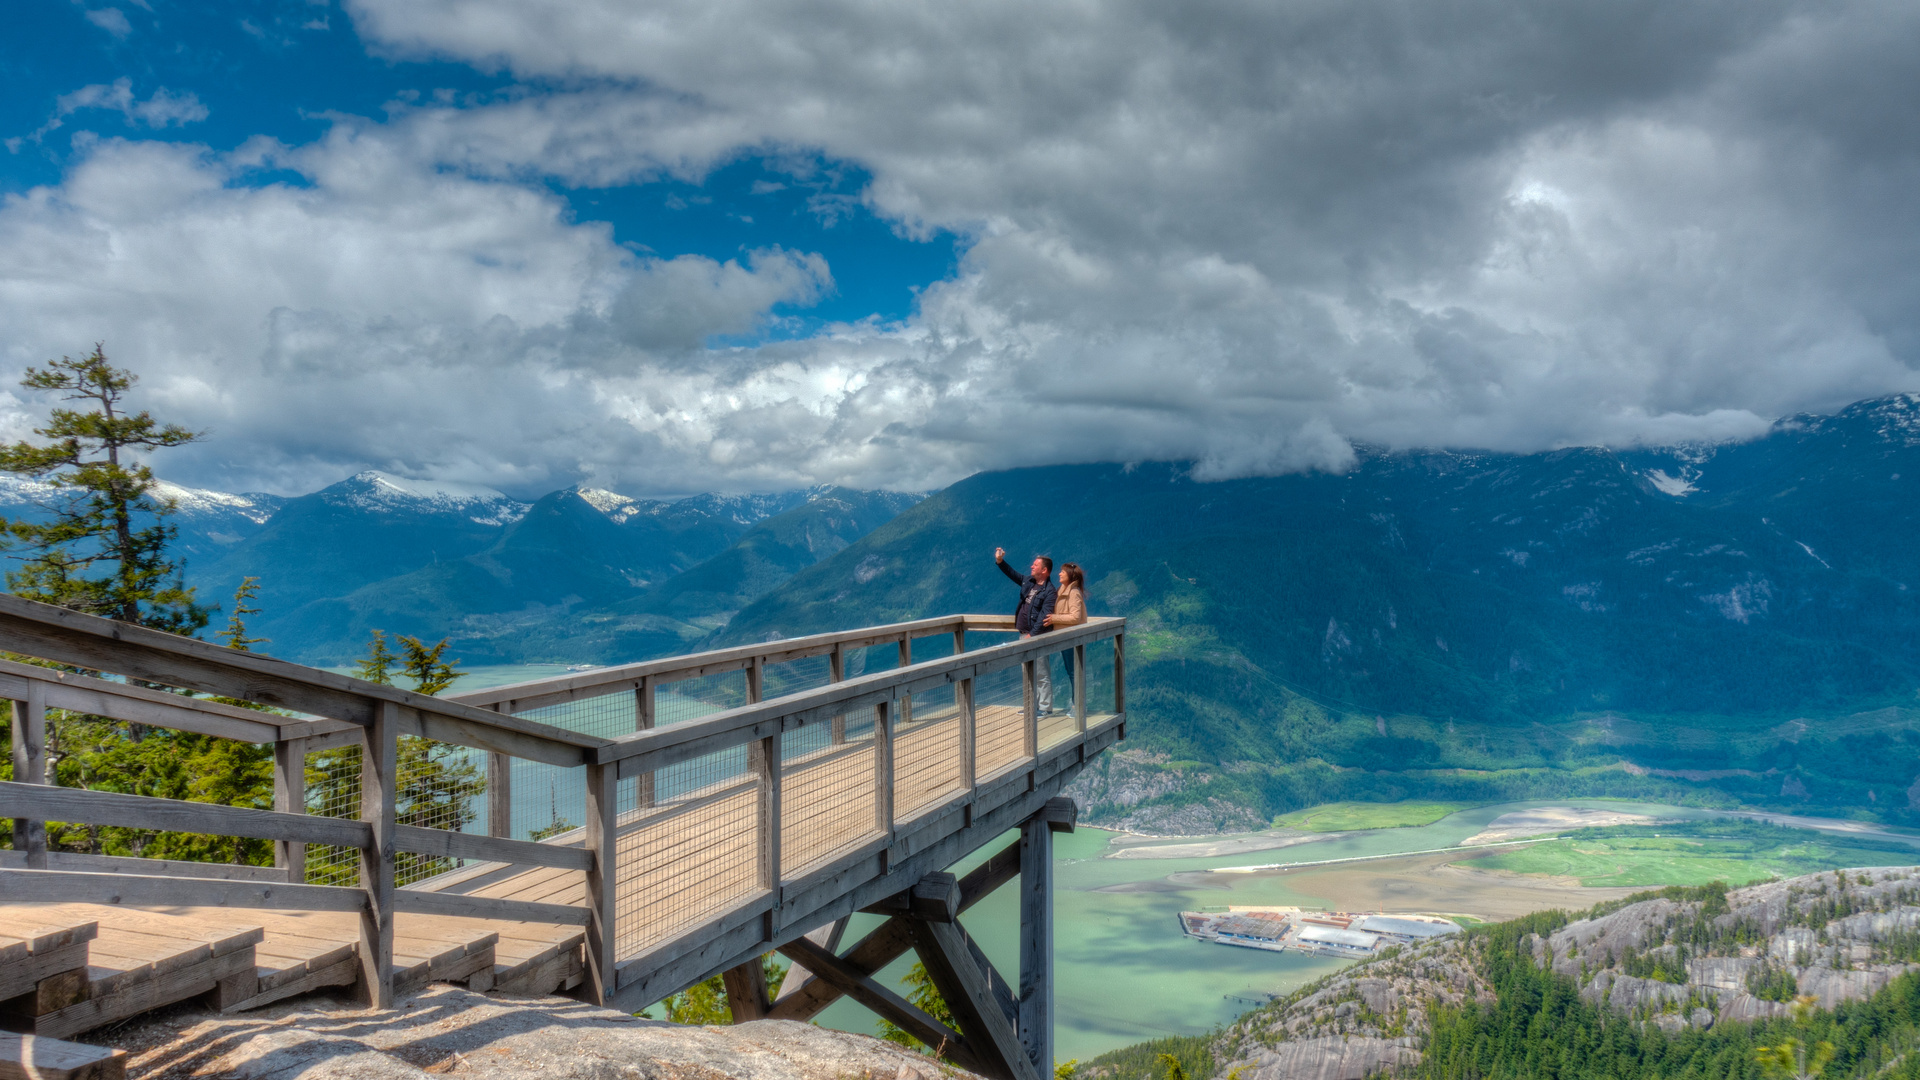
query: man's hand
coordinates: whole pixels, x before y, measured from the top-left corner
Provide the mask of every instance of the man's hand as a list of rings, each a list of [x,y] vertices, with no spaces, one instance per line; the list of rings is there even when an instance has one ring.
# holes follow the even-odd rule
[[[995,562],[1004,562],[1005,551],[1004,547],[996,547],[995,552]]]
[[[1055,616],[1052,614],[1047,614],[1043,620],[1043,624],[1049,626],[1053,624]]]

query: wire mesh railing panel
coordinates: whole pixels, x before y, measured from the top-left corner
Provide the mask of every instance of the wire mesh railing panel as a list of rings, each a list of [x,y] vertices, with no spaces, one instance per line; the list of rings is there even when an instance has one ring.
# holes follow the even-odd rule
[[[893,670],[899,666],[899,650],[897,642],[889,642],[872,646],[847,650],[845,654],[845,666],[844,677],[850,679],[882,671]]]
[[[766,665],[763,669],[762,700],[787,696],[824,687],[830,684],[831,662],[828,656],[823,655],[775,664]]]
[[[361,810],[361,759],[359,746],[348,746],[305,755],[306,813],[315,816],[359,820]],[[358,885],[358,848],[310,844],[305,847],[306,882],[310,884],[349,886]]]
[[[662,727],[682,723],[719,712],[739,707],[747,703],[747,676],[745,671],[734,671],[658,684],[655,693],[655,726]]]
[[[611,692],[573,701],[526,710],[516,713],[520,717],[568,730],[610,739],[637,731],[637,702],[635,690],[622,688]]]
[[[1020,640],[1020,635],[1014,631],[968,630],[965,640],[966,652],[974,652]]]
[[[617,950],[623,958],[668,941],[715,918],[763,890],[762,785],[750,765],[748,748],[741,745],[641,775],[632,785],[621,784],[620,835],[617,842],[616,910]]]
[[[781,877],[792,880],[835,855],[875,838],[881,832],[875,808],[876,770],[873,711],[868,707],[838,722],[819,722],[782,734],[781,795]]]
[[[975,774],[977,779],[984,780],[1027,757],[1025,740],[1026,718],[1025,692],[1021,665],[1013,665],[975,678]]]
[[[484,752],[404,734],[397,739],[395,780],[395,818],[396,824],[463,832],[476,825],[484,827],[486,779]],[[460,867],[466,860],[399,851],[395,865],[396,885],[404,886]]]
[[[1087,723],[1089,727],[1102,723],[1117,714],[1115,694],[1114,665],[1115,648],[1113,638],[1088,643],[1085,648],[1086,662],[1086,701]]]
[[[965,789],[961,755],[963,727],[954,689],[951,685],[914,695],[908,708],[902,708],[903,722],[895,730],[893,773],[894,781],[893,808],[896,822],[908,821],[922,811]]]

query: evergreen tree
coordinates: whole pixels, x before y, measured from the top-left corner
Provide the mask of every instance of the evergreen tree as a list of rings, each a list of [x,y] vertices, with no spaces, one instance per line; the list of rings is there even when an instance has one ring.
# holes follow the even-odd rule
[[[21,385],[28,390],[58,392],[63,400],[91,402],[90,409],[54,408],[48,425],[33,430],[51,442],[42,446],[23,441],[0,448],[0,469],[45,481],[65,493],[52,521],[44,523],[16,520],[4,523],[5,533],[29,553],[6,579],[16,595],[122,621],[189,635],[205,626],[209,612],[194,602],[194,591],[181,582],[181,567],[166,552],[176,530],[164,519],[174,511],[171,501],[154,497],[155,478],[137,454],[189,444],[202,436],[185,428],[156,421],[148,412],[129,413],[124,400],[138,377],[111,365],[99,344],[91,355],[77,361],[67,357],[27,371]]]
[[[271,639],[248,637],[244,617],[260,613],[258,609],[249,605],[258,592],[258,577],[246,575],[236,590],[233,600],[233,608],[227,628],[216,635],[224,640],[226,647],[249,653],[251,645],[269,643]]]
[[[959,1025],[949,1006],[940,994],[924,964],[916,961],[901,980],[902,985],[908,989],[907,1000],[929,1016],[952,1030],[959,1030]],[[927,1052],[937,1052],[937,1048],[928,1048],[916,1037],[889,1021],[881,1019],[881,1038],[904,1046],[921,1049]]]

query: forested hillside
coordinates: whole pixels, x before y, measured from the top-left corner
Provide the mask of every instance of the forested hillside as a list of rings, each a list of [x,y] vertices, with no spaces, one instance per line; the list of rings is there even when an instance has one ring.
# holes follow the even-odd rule
[[[1583,448],[1533,455],[1365,452],[1353,471],[1201,483],[1178,464],[1068,466],[977,475],[934,496],[740,612],[722,639],[755,640],[842,625],[960,610],[1010,610],[1015,592],[991,565],[996,544],[1018,565],[1038,551],[1086,565],[1093,611],[1129,616],[1131,751],[1101,766],[1109,774],[1084,792],[1099,819],[1178,831],[1251,825],[1278,811],[1339,798],[1500,798],[1552,794],[1622,794],[1819,809],[1910,820],[1920,752],[1914,726],[1920,657],[1920,549],[1910,544],[1920,507],[1920,400],[1906,396],[1861,403],[1832,418],[1794,417],[1753,444],[1652,453]]]
[[[1168,1053],[1191,1080],[1238,1076],[1243,1080],[1354,1080],[1379,1075],[1445,1080],[1465,1078],[1761,1078],[1780,1074],[1758,1061],[1760,1049],[1798,1042],[1811,1056],[1830,1046],[1826,1077],[1920,1076],[1920,878],[1920,869],[1903,867],[1829,872],[1730,891],[1723,885],[1666,888],[1576,913],[1549,911],[1387,953],[1323,979],[1247,1014],[1214,1036],[1167,1040],[1102,1056],[1080,1072],[1088,1080],[1164,1080]]]

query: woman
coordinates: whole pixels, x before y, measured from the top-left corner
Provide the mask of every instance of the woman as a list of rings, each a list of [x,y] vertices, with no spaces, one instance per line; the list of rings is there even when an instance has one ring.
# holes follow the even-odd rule
[[[1085,622],[1087,618],[1084,591],[1084,574],[1076,563],[1066,562],[1059,568],[1057,593],[1053,612],[1044,620],[1050,630],[1058,630]],[[1065,670],[1066,701],[1070,703],[1076,699],[1074,687],[1076,674],[1075,651],[1069,648],[1061,653]]]

